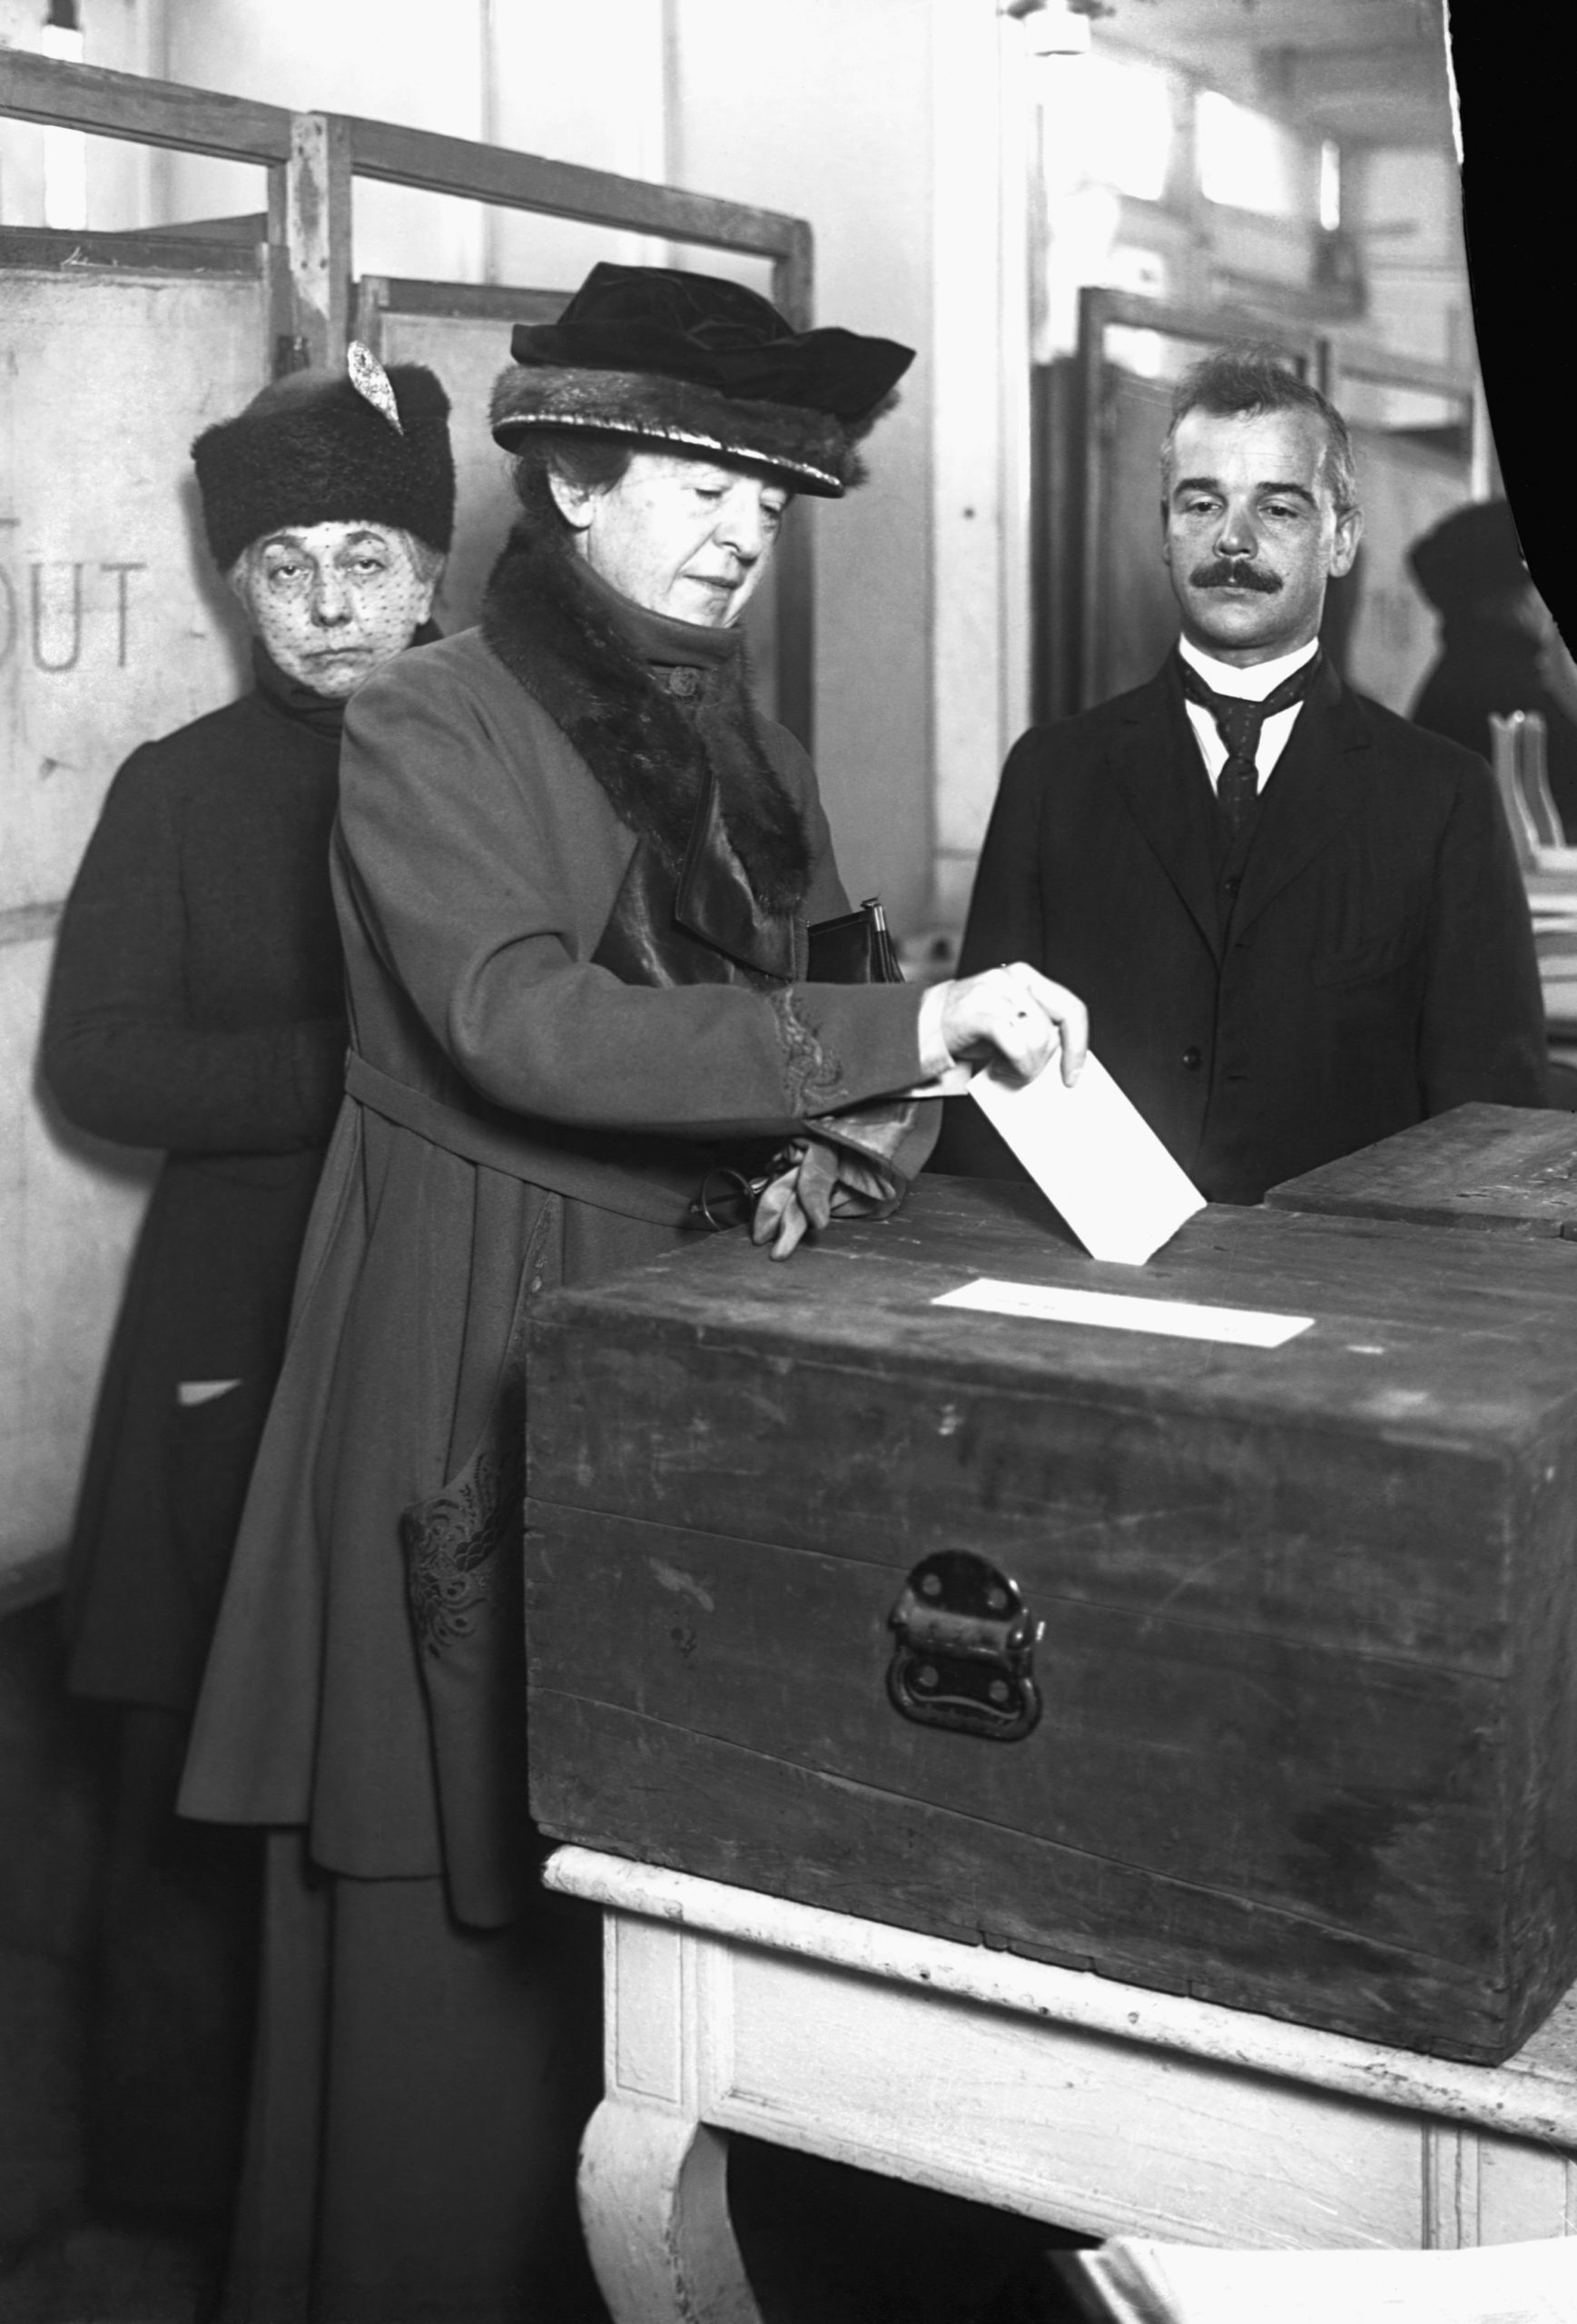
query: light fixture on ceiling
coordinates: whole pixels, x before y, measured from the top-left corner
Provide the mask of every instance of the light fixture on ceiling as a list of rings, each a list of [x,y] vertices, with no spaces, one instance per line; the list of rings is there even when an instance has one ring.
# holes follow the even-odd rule
[[[1027,50],[1034,56],[1082,55],[1091,53],[1091,17],[1109,13],[1103,0],[1004,0],[1000,13],[1024,23]]]

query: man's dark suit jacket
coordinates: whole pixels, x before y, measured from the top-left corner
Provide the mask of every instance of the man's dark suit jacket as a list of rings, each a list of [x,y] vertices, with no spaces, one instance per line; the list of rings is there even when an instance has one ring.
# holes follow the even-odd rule
[[[1267,786],[1235,899],[1225,894],[1211,786],[1188,723],[1175,656],[1149,684],[1058,725],[1030,730],[1010,754],[981,858],[961,961],[963,975],[1021,958],[1082,997],[1089,1008],[1092,1049],[1204,1193],[1212,1200],[1255,1203],[1270,1186],[1468,1100],[1544,1103],[1543,1014],[1525,897],[1489,770],[1475,755],[1412,725],[1345,687],[1328,666],[1316,680]],[[932,1169],[1023,1176],[976,1107],[953,1099]]]

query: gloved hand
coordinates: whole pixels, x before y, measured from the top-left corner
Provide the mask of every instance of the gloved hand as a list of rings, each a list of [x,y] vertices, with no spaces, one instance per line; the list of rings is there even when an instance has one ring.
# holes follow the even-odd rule
[[[797,1138],[776,1157],[777,1170],[758,1196],[751,1226],[752,1240],[758,1246],[770,1245],[769,1256],[775,1260],[787,1259],[807,1234],[823,1232],[833,1216],[866,1214],[892,1207],[897,1189],[892,1175],[843,1147],[815,1137]]]

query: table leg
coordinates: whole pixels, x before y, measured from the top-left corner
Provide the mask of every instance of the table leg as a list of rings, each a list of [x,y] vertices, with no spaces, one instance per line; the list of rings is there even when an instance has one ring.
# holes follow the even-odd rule
[[[578,2183],[582,2223],[597,2280],[616,2324],[762,2324],[731,2228],[725,2182],[726,2138],[705,2124],[665,2108],[610,2095],[592,2116],[582,2143]]]

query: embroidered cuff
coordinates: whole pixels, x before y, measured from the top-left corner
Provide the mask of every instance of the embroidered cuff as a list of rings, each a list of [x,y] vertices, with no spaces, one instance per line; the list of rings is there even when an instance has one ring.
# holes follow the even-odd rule
[[[828,1111],[849,1095],[841,1061],[822,1042],[800,1012],[792,989],[777,988],[766,995],[774,1010],[783,1055],[786,1112],[796,1117]]]

